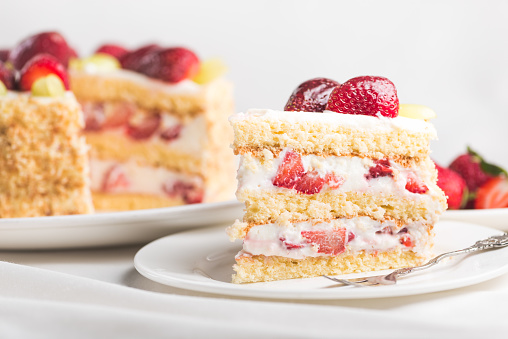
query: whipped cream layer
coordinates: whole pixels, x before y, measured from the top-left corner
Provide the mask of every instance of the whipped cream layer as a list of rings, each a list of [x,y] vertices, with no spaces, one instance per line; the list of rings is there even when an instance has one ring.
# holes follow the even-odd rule
[[[111,193],[124,193],[143,194],[166,197],[175,197],[180,196],[188,203],[201,202],[204,192],[204,184],[202,178],[198,176],[173,172],[163,168],[157,167],[140,166],[134,162],[119,163],[113,160],[105,160],[90,158],[91,186],[92,191]]]
[[[288,225],[268,224],[253,226],[249,231],[243,243],[243,249],[236,257],[253,255],[278,256],[296,259],[303,259],[307,257],[316,257],[331,256],[331,248],[340,249],[338,254],[345,252],[350,254],[361,251],[381,251],[400,250],[405,251],[410,250],[422,256],[428,256],[432,241],[433,233],[431,229],[419,222],[407,223],[403,228],[397,227],[393,221],[376,221],[366,217],[356,217],[350,219],[344,218],[336,219],[328,222],[319,220],[300,222]],[[346,229],[338,232],[344,236],[340,238],[332,236],[318,236],[341,228]]]
[[[331,172],[343,180],[339,187],[334,189],[323,187],[336,193],[355,192],[378,194],[392,194],[411,199],[430,199],[434,195],[439,193],[432,179],[432,174],[419,167],[412,167],[406,168],[390,160],[390,167],[393,172],[393,176],[383,176],[375,178],[369,178],[369,169],[376,165],[375,161],[369,158],[363,158],[355,156],[330,156],[302,155],[301,158],[305,172],[316,171],[322,178]],[[273,181],[289,149],[285,149],[276,157],[266,149],[263,154],[263,160],[251,154],[243,154],[240,159],[240,165],[237,173],[238,185],[238,194],[245,190],[271,190],[283,192],[288,189],[274,186]],[[430,189],[424,194],[413,193],[405,189],[409,176],[415,176]]]
[[[404,130],[415,133],[427,133],[431,139],[437,139],[437,134],[433,125],[425,121],[403,117],[388,118],[380,115],[376,116],[359,115],[338,113],[330,111],[326,111],[322,113],[312,112],[295,112],[281,111],[266,109],[251,109],[244,113],[238,113],[229,118],[232,123],[237,120],[256,119],[288,122],[292,124],[304,124],[307,122],[319,122],[344,127],[380,133],[385,133],[398,130]]]

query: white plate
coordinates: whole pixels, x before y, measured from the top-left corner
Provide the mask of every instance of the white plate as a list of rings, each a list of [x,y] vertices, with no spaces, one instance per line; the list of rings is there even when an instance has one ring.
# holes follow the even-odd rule
[[[461,210],[448,210],[440,216],[440,220],[446,220],[466,222],[484,225],[504,231],[508,231],[508,208],[495,208],[497,209]]]
[[[159,239],[143,247],[135,256],[134,265],[141,274],[154,281],[175,287],[197,291],[237,296],[284,299],[342,299],[377,298],[421,294],[467,286],[487,280],[508,272],[508,247],[466,256],[454,257],[426,271],[416,273],[401,280],[395,285],[366,288],[360,288],[339,286],[322,277],[271,282],[244,284],[240,285],[231,283],[232,268],[234,257],[241,247],[240,242],[232,243],[228,240],[223,227],[203,229],[176,234]],[[471,245],[478,240],[503,233],[497,230],[478,225],[454,222],[440,222],[436,227],[436,237],[435,252],[440,253],[463,248]],[[344,275],[344,277],[360,276],[365,274]]]
[[[0,219],[0,249],[14,250],[55,249],[93,247],[145,243],[177,231],[232,222],[242,216],[243,206],[235,200],[225,202],[197,204],[174,207],[122,212],[103,213],[84,215],[57,216],[26,218],[12,218]]]

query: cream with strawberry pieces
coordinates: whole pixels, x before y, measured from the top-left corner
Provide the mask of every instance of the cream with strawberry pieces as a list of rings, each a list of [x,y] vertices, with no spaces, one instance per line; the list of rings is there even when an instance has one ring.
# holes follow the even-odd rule
[[[243,240],[243,250],[237,255],[233,282],[240,283],[297,278],[408,266],[420,263],[428,257],[433,241],[433,227],[439,216],[446,208],[446,200],[442,191],[436,184],[437,174],[434,164],[429,157],[429,141],[436,138],[436,130],[427,120],[433,116],[421,106],[406,106],[403,111],[408,117],[399,115],[399,102],[396,89],[391,81],[383,77],[363,76],[342,83],[326,78],[315,78],[301,84],[291,95],[283,111],[257,109],[235,114],[230,119],[235,135],[233,146],[235,153],[240,155],[238,178],[237,198],[247,205],[243,220],[235,222],[227,231],[230,238]]]

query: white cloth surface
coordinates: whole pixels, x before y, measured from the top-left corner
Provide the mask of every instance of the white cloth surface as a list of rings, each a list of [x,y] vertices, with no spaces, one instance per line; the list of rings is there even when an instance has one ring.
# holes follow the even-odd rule
[[[508,274],[470,287],[424,295],[368,300],[265,300],[231,297],[194,292],[161,285],[146,279],[135,271],[132,260],[139,247],[131,247],[88,250],[23,252],[0,252],[0,305],[0,338],[339,338],[476,338],[480,336],[487,338],[505,338],[508,331]]]

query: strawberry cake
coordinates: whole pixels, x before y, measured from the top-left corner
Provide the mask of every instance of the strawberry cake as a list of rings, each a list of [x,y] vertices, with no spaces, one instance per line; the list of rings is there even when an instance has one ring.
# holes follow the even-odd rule
[[[93,199],[97,210],[129,210],[151,208],[225,200],[234,196],[234,157],[229,148],[233,137],[227,119],[233,112],[232,85],[221,77],[224,67],[219,60],[200,61],[193,51],[180,47],[163,47],[152,44],[130,51],[116,45],[104,45],[91,57],[71,61],[71,87],[83,108],[86,124],[84,133],[91,148],[90,162]]]
[[[80,106],[69,88],[69,81],[65,65],[69,58],[75,54],[69,46],[66,52],[60,55],[53,49],[55,41],[61,42],[61,36],[54,33],[45,33],[37,37],[32,37],[24,41],[8,53],[2,53],[0,63],[0,218],[27,217],[91,213],[93,208],[90,190],[88,155],[88,148],[81,133],[84,126],[83,114]]]
[[[326,78],[312,79],[302,84],[293,92],[284,110],[255,109],[233,115],[230,120],[234,130],[234,152],[240,156],[237,197],[246,207],[244,218],[226,229],[231,240],[239,239],[243,240],[243,249],[236,257],[234,283],[246,283],[339,274],[404,267],[420,264],[428,258],[433,244],[433,227],[441,213],[446,209],[446,197],[436,184],[437,172],[429,154],[429,141],[436,138],[436,130],[427,120],[432,117],[433,112],[425,107],[416,105],[399,105],[396,89],[391,81],[382,77],[365,76],[351,79],[342,84]]]

